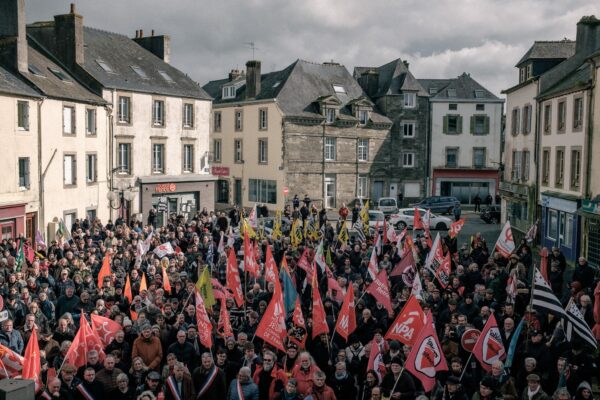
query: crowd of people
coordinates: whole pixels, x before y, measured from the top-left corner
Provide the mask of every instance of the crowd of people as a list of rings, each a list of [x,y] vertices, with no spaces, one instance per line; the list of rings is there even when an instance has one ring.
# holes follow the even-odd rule
[[[289,335],[284,338],[285,352],[275,348],[255,334],[273,296],[274,285],[243,271],[243,215],[237,208],[227,213],[204,210],[190,219],[172,215],[164,227],[156,226],[156,218],[141,222],[75,220],[69,234],[38,248],[33,261],[19,257],[19,240],[1,241],[0,289],[8,317],[1,323],[0,344],[22,355],[35,329],[39,345],[43,386],[36,395],[41,399],[134,399],[281,400],[422,399],[475,400],[508,399],[541,400],[592,399],[592,378],[598,375],[595,349],[575,336],[569,343],[559,319],[531,307],[530,298],[534,265],[530,244],[523,240],[507,259],[477,235],[463,244],[441,231],[443,252],[452,254],[451,278],[446,288],[423,266],[432,242],[419,232],[409,233],[401,240],[411,240],[423,289],[420,306],[431,314],[449,369],[436,374],[436,388],[426,393],[421,382],[403,367],[412,348],[396,340],[385,340],[386,333],[412,294],[412,284],[406,276],[389,277],[392,315],[365,290],[372,280],[368,270],[377,234],[353,235],[341,239],[342,222],[330,221],[307,200],[296,202],[286,216],[319,226],[317,236],[306,235],[295,247],[287,229],[275,238],[256,228],[257,263],[263,266],[268,245],[278,266],[285,261],[298,295],[306,325],[304,340],[298,341],[289,313],[286,319]],[[572,273],[558,248],[548,255],[551,287],[565,305],[573,298],[590,327],[594,325],[595,270],[581,258]],[[236,252],[245,303],[239,307],[231,296],[207,309],[213,327],[211,348],[201,344],[195,305],[196,283],[206,268],[217,282],[225,287],[229,246]],[[471,328],[482,330],[491,315],[495,315],[505,349],[509,348],[518,325],[524,320],[510,368],[499,360],[487,372],[460,343],[464,331]],[[122,327],[102,350],[88,350],[83,365],[77,366],[65,359],[80,325],[81,315],[88,320],[93,313],[111,319]],[[319,270],[317,274],[329,332],[313,337],[311,283],[298,263],[307,248],[312,258],[321,242],[326,253],[327,264],[342,294],[328,288],[328,275]],[[351,285],[354,291],[357,326],[346,340],[334,331],[343,296]],[[401,246],[387,239],[377,256],[377,268],[391,272],[401,260]],[[220,307],[226,305],[233,335],[225,335],[219,329]],[[381,349],[383,365],[369,370],[369,358],[375,344]],[[111,271],[98,286],[98,274],[107,255]],[[168,242],[175,251],[161,258],[153,249]],[[357,220],[360,208],[340,210],[340,215]],[[510,277],[516,279],[517,293],[506,293]],[[151,235],[148,250],[140,253],[140,244]],[[165,290],[163,267],[171,289]]]

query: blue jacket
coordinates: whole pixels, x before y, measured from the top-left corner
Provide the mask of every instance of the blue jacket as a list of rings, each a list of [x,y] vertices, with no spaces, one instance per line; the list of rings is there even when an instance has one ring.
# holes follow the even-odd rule
[[[14,351],[20,355],[24,354],[23,353],[24,347],[24,342],[22,337],[19,331],[13,330],[9,333],[2,331],[0,333],[0,344],[4,345]]]
[[[241,386],[244,397],[245,400],[259,400],[259,393],[258,386],[250,379],[246,384],[242,384]],[[238,393],[238,389],[237,385],[238,383],[238,379],[234,379],[230,384],[227,397],[227,400],[241,400],[241,399]]]

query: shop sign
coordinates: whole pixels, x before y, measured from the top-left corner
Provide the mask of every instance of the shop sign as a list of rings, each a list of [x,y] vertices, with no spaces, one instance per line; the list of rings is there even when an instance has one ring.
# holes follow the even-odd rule
[[[600,210],[598,207],[598,203],[588,200],[582,200],[582,202],[580,210],[588,213],[599,214],[600,214]]]
[[[156,184],[155,188],[155,192],[160,193],[166,193],[175,192],[177,188],[175,183],[163,183],[161,184]]]
[[[225,177],[230,175],[230,171],[229,167],[218,167],[215,166],[211,167],[211,174],[214,176],[223,176]]]
[[[157,211],[160,212],[167,212],[168,208],[167,202],[167,198],[165,197],[160,197],[159,200],[157,207]]]

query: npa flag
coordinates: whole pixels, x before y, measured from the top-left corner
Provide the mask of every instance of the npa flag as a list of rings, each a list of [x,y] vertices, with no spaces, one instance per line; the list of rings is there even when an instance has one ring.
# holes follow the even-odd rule
[[[314,265],[312,280],[312,318],[313,322],[312,337],[313,339],[321,334],[329,334],[329,329],[326,320],[326,316],[323,304],[321,298],[318,285],[317,276],[316,265]]]
[[[126,297],[130,304],[131,303],[133,298],[132,294],[131,285],[129,274],[127,274],[126,279],[125,287],[123,292],[125,299]]]
[[[285,347],[283,343],[283,339],[286,335],[285,314],[284,304],[280,287],[276,284],[273,296],[256,330],[256,335],[279,350],[285,351]]]
[[[369,275],[373,281],[375,280],[378,273],[378,264],[377,253],[376,248],[373,248],[371,252],[370,261],[369,259],[368,267],[368,271]]]
[[[445,288],[449,285],[450,281],[451,267],[451,256],[449,250],[447,254],[443,259],[436,271],[435,275],[438,280],[443,288]]]
[[[417,338],[426,322],[426,316],[420,304],[415,296],[410,296],[407,302],[386,334],[384,339],[391,340],[397,340],[409,346],[414,346]]]
[[[371,340],[371,349],[369,355],[367,370],[372,370],[376,371],[380,382],[382,381],[383,375],[387,371],[384,363],[383,358],[382,350],[379,344],[375,340]]]
[[[19,375],[20,375],[23,368],[25,362],[24,358],[17,353],[7,347],[3,345],[0,345],[0,379],[9,378],[14,378]]]
[[[390,294],[389,282],[386,270],[382,269],[376,277],[374,281],[368,286],[366,292],[371,294],[376,300],[376,301],[384,306],[390,315],[392,315],[393,311],[391,303]]]
[[[244,295],[242,289],[240,277],[234,248],[230,246],[228,257],[226,271],[226,284],[227,288],[231,290],[236,303],[238,307],[242,307],[244,303]]]
[[[197,326],[199,334],[199,339],[202,345],[209,349],[213,348],[212,347],[212,324],[207,313],[203,298],[198,290],[196,288],[195,293],[195,303]]]
[[[410,352],[405,364],[405,368],[415,376],[423,385],[425,392],[429,392],[435,387],[436,379],[436,373],[440,371],[448,371],[447,363],[436,333],[433,327],[433,322],[431,316],[431,312],[427,314],[425,326],[423,328]]]
[[[154,248],[154,253],[160,258],[162,258],[172,254],[175,252],[170,242],[166,242]]]
[[[170,294],[171,292],[171,287],[168,275],[166,269],[166,267],[161,267],[162,271],[163,288],[164,290],[165,291]]]
[[[279,283],[279,276],[278,269],[271,250],[271,246],[267,245],[265,260],[265,282],[272,282],[276,285],[280,284]]]
[[[490,373],[492,366],[496,361],[503,360],[506,356],[501,334],[498,328],[496,320],[492,312],[473,349],[473,354],[480,363],[484,370]]]
[[[413,230],[422,230],[424,229],[424,225],[421,217],[419,209],[415,207],[414,210],[413,226]]]
[[[87,355],[90,350],[97,350],[102,362],[105,356],[104,347],[100,338],[94,330],[90,326],[86,318],[84,313],[82,313],[80,319],[80,324],[79,329],[65,357],[65,361],[68,362],[78,368],[87,364]]]
[[[456,237],[459,233],[464,225],[465,222],[464,219],[458,219],[460,220],[451,223],[449,231],[449,237],[452,238]]]
[[[412,251],[407,251],[404,256],[396,265],[390,274],[390,277],[400,276],[406,272],[410,268],[414,268],[416,271],[416,265]]]
[[[217,334],[224,338],[232,337],[234,336],[228,311],[227,310],[225,298],[221,298],[220,312],[219,319],[217,327]]]
[[[301,308],[300,302],[298,296],[295,302],[295,306],[293,311],[292,322],[292,327],[290,331],[289,336],[290,340],[298,345],[299,348],[304,349],[306,341],[307,336],[307,332],[304,317]]]
[[[495,250],[501,253],[505,258],[509,258],[512,253],[514,252],[515,248],[515,244],[511,230],[510,221],[507,221],[504,226],[499,236],[495,245]]]
[[[259,278],[259,270],[258,266],[256,262],[256,255],[254,251],[254,248],[250,240],[247,232],[244,232],[244,271],[252,274],[255,278]]]
[[[103,281],[105,277],[110,277],[111,273],[110,262],[110,255],[106,254],[103,260],[101,268],[98,274],[98,288],[102,288],[103,286]]]
[[[92,327],[102,342],[105,348],[112,341],[117,332],[123,329],[121,325],[115,321],[105,317],[91,313],[91,323]]]
[[[41,371],[40,357],[40,353],[37,335],[37,330],[33,329],[24,354],[24,362],[22,370],[22,378],[33,380],[35,384],[35,392],[37,392],[43,387]]]
[[[338,318],[335,328],[335,331],[347,341],[350,334],[357,328],[355,308],[354,290],[352,284],[350,284],[344,299]]]

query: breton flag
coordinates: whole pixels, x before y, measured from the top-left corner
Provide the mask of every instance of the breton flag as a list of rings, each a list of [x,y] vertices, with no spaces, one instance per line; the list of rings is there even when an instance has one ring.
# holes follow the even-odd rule
[[[551,288],[542,276],[539,270],[535,268],[534,280],[532,298],[532,304],[535,309],[551,313],[558,317],[565,318],[567,317],[561,303],[557,297],[556,297]]]
[[[512,253],[514,252],[515,248],[515,244],[511,230],[510,221],[507,221],[504,226],[499,236],[495,245],[495,250],[501,253],[505,258],[509,258]]]
[[[363,230],[363,225],[360,219],[358,219],[354,224],[352,227],[356,232],[356,240],[360,242],[363,242],[367,239]]]
[[[597,342],[591,330],[587,324],[582,313],[577,307],[576,303],[572,299],[566,308],[565,333],[568,341],[571,343],[574,332],[580,337],[588,343],[595,349],[597,348]]]
[[[473,349],[473,354],[480,363],[483,368],[488,372],[490,372],[493,364],[497,361],[504,359],[506,355],[500,331],[493,313],[492,313],[482,331]]]

